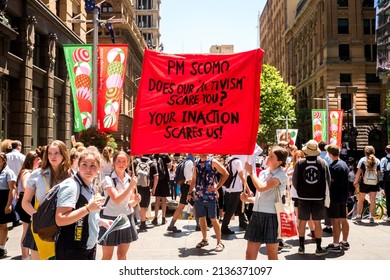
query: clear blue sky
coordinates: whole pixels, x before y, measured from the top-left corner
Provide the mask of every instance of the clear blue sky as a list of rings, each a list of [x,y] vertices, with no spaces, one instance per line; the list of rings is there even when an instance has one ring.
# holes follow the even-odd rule
[[[254,49],[259,47],[258,22],[258,16],[262,11],[267,0],[245,0],[241,1],[233,0],[162,0],[160,8],[160,28],[161,36],[160,41],[164,44],[164,53],[208,53],[211,45],[233,44],[235,53]]]

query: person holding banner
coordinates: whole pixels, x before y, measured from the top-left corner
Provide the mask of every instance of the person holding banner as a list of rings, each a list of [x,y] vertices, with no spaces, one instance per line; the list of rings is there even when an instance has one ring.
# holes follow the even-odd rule
[[[199,159],[196,160],[190,187],[187,197],[187,203],[191,200],[193,191],[195,190],[194,197],[195,204],[194,205],[196,214],[199,219],[199,224],[202,234],[202,239],[196,246],[196,248],[201,248],[209,245],[207,234],[207,222],[206,217],[210,218],[216,236],[217,242],[215,250],[217,252],[223,251],[225,247],[221,241],[221,231],[217,217],[217,190],[222,187],[229,175],[229,174],[225,167],[218,161],[216,159],[210,158],[205,154],[201,154]],[[222,176],[217,185],[215,182],[217,172],[223,175]]]
[[[94,260],[96,256],[96,251],[99,228],[99,225],[108,228],[112,222],[111,220],[103,219],[99,217],[99,212],[104,206],[105,197],[95,196],[95,192],[93,188],[93,181],[98,175],[98,171],[100,167],[100,154],[96,147],[90,146],[80,153],[79,164],[79,169],[77,174],[65,180],[60,184],[57,196],[56,223],[60,228],[59,233],[55,242],[55,250],[56,258],[60,260]]]
[[[133,207],[141,201],[141,196],[136,192],[137,180],[135,176],[132,178],[127,174],[126,169],[129,163],[129,156],[123,151],[118,151],[113,156],[113,165],[114,169],[108,177],[106,175],[102,183],[106,198],[105,208],[101,212],[100,217],[110,220],[115,220],[118,215],[125,214],[128,218],[130,222],[131,226],[111,233],[101,242],[103,253],[102,260],[110,260],[112,259],[115,247],[117,247],[117,260],[126,260],[127,253],[130,247],[130,243],[135,241],[138,239],[138,235],[133,217]],[[100,226],[99,237],[100,237],[106,232],[106,228]]]
[[[280,193],[284,193],[287,181],[287,176],[283,168],[286,164],[288,153],[285,148],[278,146],[273,146],[270,150],[267,159],[266,164],[268,168],[260,172],[259,177],[256,176],[255,167],[246,162],[245,169],[250,176],[255,186],[257,191],[255,196],[247,192],[243,192],[240,197],[243,202],[248,202],[254,204],[252,216],[247,227],[246,232],[244,237],[247,241],[246,260],[256,260],[261,244],[266,243],[267,256],[269,260],[278,260],[278,223],[275,205],[277,194],[277,187]]]

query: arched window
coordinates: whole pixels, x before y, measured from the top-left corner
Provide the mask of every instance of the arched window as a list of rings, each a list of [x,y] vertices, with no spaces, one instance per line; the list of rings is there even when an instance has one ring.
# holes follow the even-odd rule
[[[113,8],[112,5],[106,2],[104,2],[103,4],[102,2],[101,8],[101,12],[104,13],[108,13],[113,12]]]

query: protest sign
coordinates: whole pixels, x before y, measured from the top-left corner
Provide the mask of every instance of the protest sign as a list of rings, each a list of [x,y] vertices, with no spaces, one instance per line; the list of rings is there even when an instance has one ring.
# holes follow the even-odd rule
[[[242,154],[252,154],[256,140],[259,122],[261,60],[264,52],[260,49],[234,54],[193,54],[171,55],[145,50],[142,74],[137,97],[132,133],[131,153],[135,155],[147,153],[187,153]]]

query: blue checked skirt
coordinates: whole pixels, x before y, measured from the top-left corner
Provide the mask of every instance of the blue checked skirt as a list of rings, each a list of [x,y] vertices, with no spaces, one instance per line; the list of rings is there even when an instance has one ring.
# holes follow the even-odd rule
[[[136,227],[133,216],[132,214],[128,216],[131,226],[127,228],[120,230],[115,231],[109,234],[103,241],[99,243],[99,245],[106,246],[117,246],[120,244],[126,243],[130,243],[137,240],[138,239],[138,235]],[[104,227],[100,227],[99,234],[99,238],[106,232],[106,228]],[[107,216],[102,214],[101,213],[101,218],[113,220],[115,220],[116,217]]]
[[[249,241],[254,242],[265,244],[269,244],[278,243],[277,239],[278,233],[278,223],[276,214],[257,212],[254,211],[248,224],[244,238]]]

